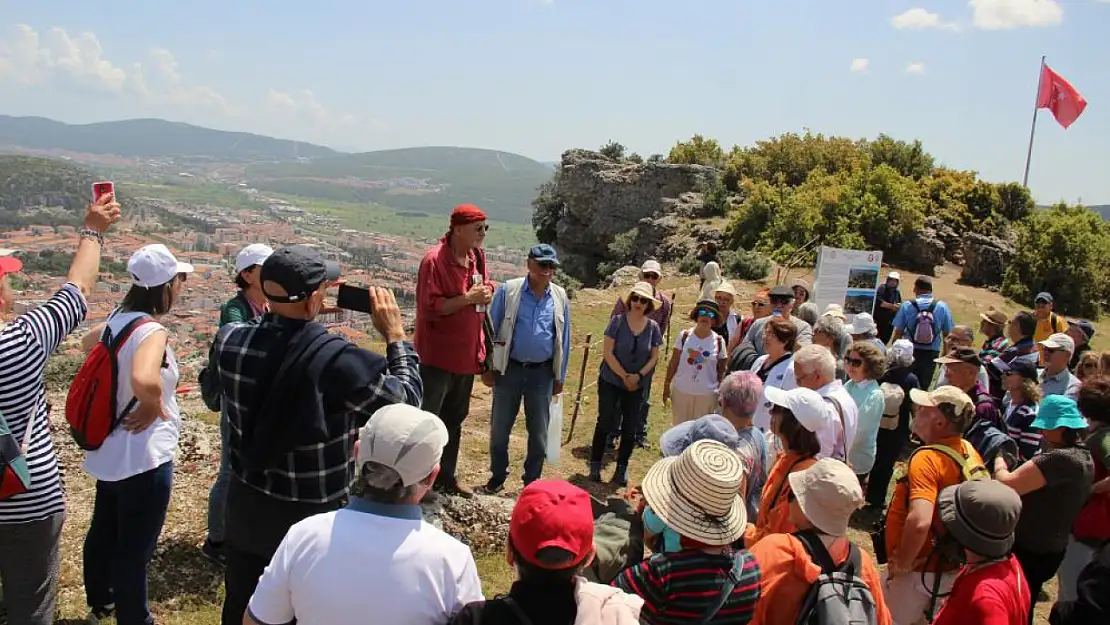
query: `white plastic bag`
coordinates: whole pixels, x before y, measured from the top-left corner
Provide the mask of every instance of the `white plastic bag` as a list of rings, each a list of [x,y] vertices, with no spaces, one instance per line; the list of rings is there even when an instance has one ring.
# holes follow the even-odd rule
[[[549,422],[547,431],[546,450],[546,460],[549,464],[558,462],[560,456],[562,431],[563,427],[563,395],[559,394],[552,399],[549,409]]]

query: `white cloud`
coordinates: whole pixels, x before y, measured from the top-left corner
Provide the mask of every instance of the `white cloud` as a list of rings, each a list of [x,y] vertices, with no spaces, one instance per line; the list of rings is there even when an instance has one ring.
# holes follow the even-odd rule
[[[121,92],[127,79],[127,73],[103,57],[103,50],[97,38],[88,31],[72,37],[62,28],[52,28],[44,38],[31,27],[20,23],[11,36],[0,40],[0,79],[10,80],[23,85],[39,85],[68,80],[80,86],[111,92]]]
[[[904,29],[908,30],[938,28],[949,30],[958,30],[958,25],[953,22],[944,22],[939,15],[928,11],[922,8],[913,8],[892,18],[892,24],[895,29],[903,30]]]
[[[998,30],[1025,27],[1038,27],[1058,25],[1063,22],[1063,8],[1058,0],[969,0],[973,15],[973,23],[978,28],[989,30]]]
[[[850,67],[850,71],[854,73],[859,73],[866,72],[869,68],[869,59],[865,58],[857,58],[852,60]]]
[[[915,74],[921,74],[925,72],[925,63],[921,62],[912,62],[907,65],[905,69],[906,73]]]

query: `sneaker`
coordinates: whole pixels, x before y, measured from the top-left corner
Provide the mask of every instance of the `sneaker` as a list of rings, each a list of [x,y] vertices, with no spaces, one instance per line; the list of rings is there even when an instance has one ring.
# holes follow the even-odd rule
[[[106,606],[96,607],[90,608],[90,612],[86,620],[91,625],[98,625],[104,619],[113,617],[115,612],[115,607],[113,603]]]
[[[226,556],[222,550],[222,543],[215,543],[207,538],[202,547],[202,555],[211,562],[217,566],[222,568],[226,566]]]
[[[491,478],[481,489],[484,494],[490,495],[494,495],[498,494],[504,490],[504,481],[498,481]]]

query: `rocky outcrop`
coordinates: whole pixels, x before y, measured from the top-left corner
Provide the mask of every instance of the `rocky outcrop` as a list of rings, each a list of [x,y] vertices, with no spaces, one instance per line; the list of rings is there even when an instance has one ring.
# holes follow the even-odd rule
[[[892,261],[906,269],[934,277],[937,266],[944,264],[946,256],[946,248],[944,243],[937,235],[936,231],[927,227],[916,233],[903,239],[890,254]]]
[[[701,190],[717,182],[718,171],[710,167],[661,163],[636,163],[616,161],[595,152],[575,149],[564,153],[554,184],[548,186],[536,203],[537,211],[558,211],[555,215],[536,215],[534,222],[548,223],[554,217],[554,245],[558,249],[563,270],[589,286],[599,283],[598,265],[602,263],[639,264],[650,257],[665,261],[676,260],[694,249],[697,243],[687,219],[707,216]],[[614,238],[635,228],[636,232],[627,257],[616,258],[610,248]]]
[[[960,280],[964,284],[983,287],[1000,287],[1004,278],[1006,267],[1013,257],[1015,250],[1010,242],[1000,238],[987,236],[975,233],[969,233],[963,239],[963,254],[964,264]]]
[[[944,247],[944,259],[949,262],[956,264],[961,264],[964,262],[963,251],[963,242],[960,235],[949,225],[937,217],[928,217],[925,222],[925,229],[931,231],[935,237],[941,242]]]
[[[607,283],[610,288],[615,288],[631,286],[640,281],[640,268],[636,266],[624,266],[616,271],[608,278]]]

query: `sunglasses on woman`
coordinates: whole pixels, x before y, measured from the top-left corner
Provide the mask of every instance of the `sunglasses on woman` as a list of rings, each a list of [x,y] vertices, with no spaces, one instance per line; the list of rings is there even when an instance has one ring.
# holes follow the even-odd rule
[[[702,309],[697,312],[697,316],[704,316],[710,319],[716,319],[718,315],[714,311]]]
[[[864,361],[858,358],[846,357],[845,359],[845,363],[850,366],[858,367],[863,365]]]
[[[629,302],[633,304],[640,303],[647,304],[651,302],[650,299],[635,295],[629,297]]]

